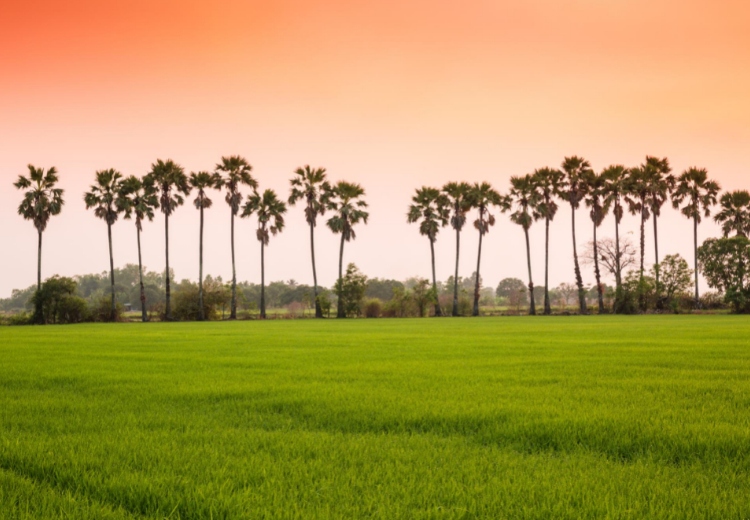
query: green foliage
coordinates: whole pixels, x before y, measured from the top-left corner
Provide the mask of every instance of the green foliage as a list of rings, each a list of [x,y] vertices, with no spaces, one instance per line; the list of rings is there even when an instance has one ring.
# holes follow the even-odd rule
[[[496,296],[499,298],[509,299],[519,293],[523,294],[522,301],[525,305],[528,301],[528,286],[521,280],[517,278],[506,278],[500,281],[495,291]]]
[[[88,320],[88,306],[84,299],[76,295],[76,281],[70,278],[55,276],[46,280],[32,298],[32,303],[34,307],[34,322],[40,324],[58,324],[79,323]]]
[[[90,321],[99,322],[103,322],[122,321],[122,317],[124,309],[121,303],[117,302],[115,308],[115,313],[114,317],[112,316],[111,301],[111,296],[101,296],[89,305],[89,317]]]
[[[90,520],[284,518],[324,519],[501,518],[515,519],[688,518],[740,519],[750,516],[747,494],[747,431],[750,388],[750,321],[738,316],[597,316],[572,319],[392,320],[350,320],[343,322],[304,320],[255,322],[86,325],[61,328],[4,327],[0,344],[0,518],[21,520],[67,518]]]
[[[346,272],[340,284],[336,284],[334,291],[341,303],[344,314],[348,317],[352,317],[359,316],[361,312],[361,304],[364,297],[367,284],[367,277],[359,271],[355,264],[351,263],[347,267]]]
[[[734,312],[739,313],[750,312],[750,289],[748,277],[748,265],[750,265],[750,240],[739,234],[733,238],[707,239],[698,250],[698,261],[703,275],[711,288],[721,291],[725,294],[725,301],[732,305]]]
[[[669,303],[678,296],[687,293],[693,285],[693,271],[689,266],[686,260],[678,254],[665,256],[659,265],[660,280],[658,290],[659,294],[664,296]],[[655,267],[651,269],[654,276],[656,271]]]
[[[183,321],[194,321],[200,319],[199,294],[199,284],[184,280],[175,287],[173,315],[175,319]],[[204,315],[207,320],[216,320],[222,317],[222,309],[226,309],[229,304],[231,296],[230,289],[219,279],[214,279],[207,276],[203,284],[203,301]]]
[[[376,298],[370,298],[365,300],[363,305],[364,313],[365,318],[377,318],[381,317],[383,305],[382,301]]]
[[[396,280],[375,278],[370,278],[367,283],[367,287],[364,295],[369,298],[376,298],[384,302],[390,301],[394,293],[394,289],[398,287],[404,290],[404,283]]]

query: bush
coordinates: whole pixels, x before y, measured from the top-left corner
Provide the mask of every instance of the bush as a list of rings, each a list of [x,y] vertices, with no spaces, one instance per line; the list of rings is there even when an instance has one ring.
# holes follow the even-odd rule
[[[79,323],[88,319],[88,309],[86,301],[75,294],[77,287],[75,280],[65,277],[53,276],[45,281],[32,298],[34,309],[33,322],[40,324],[52,324]]]
[[[719,292],[711,291],[712,292],[707,292],[700,296],[700,308],[703,310],[723,310],[727,308],[727,305],[725,301],[725,296]]]
[[[29,325],[33,323],[32,315],[23,311],[22,313],[12,314],[6,317],[4,320],[7,325],[14,326],[25,325]]]
[[[90,319],[95,322],[112,322],[111,309],[111,296],[102,296],[89,306]],[[124,310],[123,305],[116,301],[115,319],[114,321],[118,322],[122,321],[122,317]]]
[[[366,318],[377,318],[381,316],[382,310],[383,305],[380,299],[376,298],[372,298],[365,301],[364,306],[364,314]]]

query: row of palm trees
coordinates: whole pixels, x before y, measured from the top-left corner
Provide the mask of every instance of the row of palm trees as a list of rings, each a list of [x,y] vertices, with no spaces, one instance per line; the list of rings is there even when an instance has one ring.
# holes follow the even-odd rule
[[[117,316],[111,229],[121,215],[136,222],[142,320],[147,321],[140,238],[143,220],[152,221],[158,208],[164,215],[166,272],[169,273],[169,218],[194,189],[197,194],[193,204],[200,213],[199,238],[199,297],[200,319],[205,319],[203,300],[203,237],[204,211],[212,207],[209,189],[224,191],[226,202],[230,208],[232,274],[230,319],[236,319],[237,301],[234,232],[236,216],[257,218],[256,236],[261,246],[261,295],[260,316],[265,319],[265,249],[271,237],[284,229],[287,205],[271,188],[259,192],[257,180],[252,176],[252,166],[241,156],[222,157],[213,172],[203,171],[186,174],[183,167],[170,160],[157,160],[146,175],[141,178],[134,176],[125,177],[113,168],[95,172],[95,182],[83,196],[86,207],[107,224],[110,263],[111,305],[112,320]],[[364,189],[358,184],[342,181],[332,184],[327,179],[325,169],[306,166],[296,170],[291,182],[290,205],[304,201],[306,221],[309,225],[317,318],[323,315],[318,299],[317,275],[315,266],[314,233],[318,217],[329,211],[334,214],[325,222],[332,232],[341,235],[339,266],[339,285],[342,278],[344,243],[356,238],[354,225],[369,220]],[[38,255],[37,290],[41,287],[42,236],[50,218],[60,213],[64,203],[63,190],[56,187],[59,178],[55,167],[46,170],[29,165],[28,177],[21,175],[13,185],[25,191],[18,213],[26,219],[32,221],[38,233]],[[166,300],[165,315],[167,320],[172,320],[170,279],[166,276],[165,285]],[[339,305],[338,316],[343,317],[343,308]],[[243,193],[243,188],[253,190],[248,194]]]
[[[476,218],[473,223],[479,234],[473,314],[479,314],[481,241],[495,223],[493,211],[510,212],[510,220],[523,228],[526,244],[530,314],[536,314],[529,234],[529,229],[535,221],[545,220],[545,249],[544,314],[551,314],[548,277],[549,269],[549,230],[558,210],[558,202],[570,204],[574,268],[574,274],[578,291],[580,313],[587,313],[586,296],[578,258],[576,234],[576,212],[583,202],[588,209],[593,228],[594,269],[598,291],[598,312],[605,312],[597,238],[597,231],[609,213],[613,213],[615,224],[616,263],[615,272],[617,295],[621,295],[622,277],[619,227],[626,210],[640,218],[640,281],[644,278],[646,221],[653,220],[656,283],[659,288],[658,218],[665,203],[671,199],[673,207],[693,221],[695,267],[695,301],[699,302],[697,251],[698,245],[698,226],[704,217],[709,217],[720,192],[719,183],[709,179],[706,169],[691,167],[678,176],[672,174],[668,159],[648,156],[642,164],[631,168],[613,164],[597,174],[586,159],[576,156],[564,158],[560,168],[540,168],[530,174],[511,177],[509,193],[501,194],[488,183],[450,182],[441,189],[427,187],[417,188],[407,215],[408,223],[420,223],[419,231],[429,239],[432,257],[432,282],[436,292],[434,243],[440,228],[450,225],[456,233],[456,248],[453,305],[452,315],[458,315],[458,275],[461,232],[466,222],[469,211],[475,210]],[[750,232],[750,193],[743,190],[725,193],[720,197],[720,210],[713,219],[721,224],[725,237],[732,233],[746,237]],[[436,303],[435,312],[439,316],[442,311]]]
[[[594,233],[594,260],[600,312],[604,309],[596,232],[611,211],[615,221],[616,263],[616,285],[619,291],[622,281],[619,227],[626,210],[640,217],[640,277],[644,275],[645,224],[653,216],[657,286],[659,277],[658,232],[657,219],[668,200],[694,223],[694,241],[696,251],[698,225],[716,203],[720,186],[709,178],[705,169],[690,168],[677,177],[673,176],[667,159],[648,156],[641,165],[631,168],[615,164],[596,174],[586,159],[572,155],[564,159],[560,168],[542,168],[523,176],[512,177],[508,194],[501,194],[488,183],[449,182],[441,189],[425,187],[417,189],[407,215],[408,222],[420,224],[419,232],[429,238],[431,251],[433,288],[437,290],[434,245],[440,228],[450,225],[456,233],[456,251],[452,315],[458,315],[458,276],[461,232],[471,210],[475,211],[474,226],[479,234],[473,313],[479,314],[480,272],[482,240],[496,222],[495,211],[510,212],[510,220],[521,227],[525,233],[531,314],[536,314],[531,265],[530,228],[535,221],[545,220],[545,249],[544,314],[551,314],[549,292],[549,232],[560,202],[571,205],[574,270],[581,314],[587,311],[583,284],[576,245],[576,211],[583,203],[588,207]],[[157,160],[146,175],[125,177],[114,169],[96,171],[94,183],[84,197],[86,207],[107,224],[112,292],[112,316],[116,314],[114,270],[111,229],[121,215],[136,222],[143,320],[147,319],[142,273],[140,234],[144,220],[152,221],[158,208],[164,215],[166,272],[169,272],[169,218],[193,190],[198,193],[193,203],[200,212],[199,249],[199,307],[203,313],[203,213],[213,205],[208,190],[222,190],[230,210],[230,239],[232,270],[230,319],[236,319],[237,302],[234,235],[235,217],[258,217],[256,234],[261,246],[261,316],[265,317],[264,251],[272,236],[283,230],[287,204],[271,189],[260,192],[250,164],[241,156],[221,157],[213,172],[203,171],[186,174],[183,168],[171,160]],[[342,284],[344,244],[356,238],[355,225],[369,221],[364,189],[358,184],[342,181],[332,184],[328,181],[325,169],[306,166],[294,172],[288,204],[302,203],[309,228],[316,315],[322,317],[318,296],[314,233],[319,217],[332,212],[326,224],[333,233],[341,235],[337,285]],[[38,261],[37,286],[41,286],[42,235],[51,216],[59,214],[63,205],[63,190],[57,188],[58,174],[54,167],[46,170],[29,165],[29,177],[20,175],[14,186],[25,191],[18,213],[33,223],[38,233]],[[745,236],[750,232],[750,194],[746,190],[722,194],[721,209],[714,217],[727,235],[733,232]],[[171,319],[170,279],[166,278],[166,318]],[[695,297],[699,300],[697,259],[695,269]],[[441,307],[436,303],[435,314],[442,315]],[[343,317],[343,309],[340,304],[336,315]]]

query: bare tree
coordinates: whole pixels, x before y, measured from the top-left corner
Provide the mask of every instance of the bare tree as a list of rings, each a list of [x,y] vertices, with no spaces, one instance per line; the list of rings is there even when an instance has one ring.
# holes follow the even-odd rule
[[[619,264],[618,261],[618,253],[617,240],[610,238],[599,238],[597,245],[599,262],[604,266],[605,270],[611,274],[615,280],[622,280],[622,274],[630,267],[636,265],[636,261],[637,251],[636,247],[629,238],[621,238],[619,248]],[[595,261],[594,255],[595,245],[593,241],[587,243],[582,256],[582,263],[589,266],[594,265]]]

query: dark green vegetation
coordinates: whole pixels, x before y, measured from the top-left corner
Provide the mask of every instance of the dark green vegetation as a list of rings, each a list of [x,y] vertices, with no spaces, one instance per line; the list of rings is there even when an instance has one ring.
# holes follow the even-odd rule
[[[0,331],[0,518],[409,518],[747,518],[750,514],[750,348],[750,321],[740,316],[600,316],[572,318],[303,321],[6,327]]]

